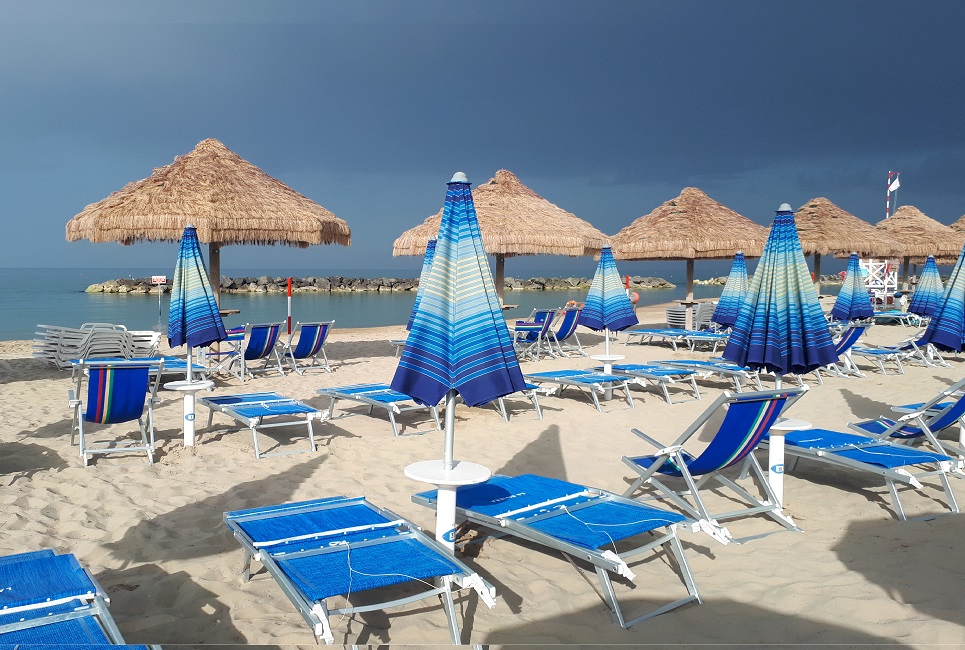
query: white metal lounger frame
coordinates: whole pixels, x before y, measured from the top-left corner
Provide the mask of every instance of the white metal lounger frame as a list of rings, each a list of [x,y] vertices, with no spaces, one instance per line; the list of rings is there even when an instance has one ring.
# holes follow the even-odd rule
[[[674,385],[680,382],[689,382],[694,396],[699,402],[702,398],[695,380],[696,372],[677,368],[666,368],[682,373],[676,378],[668,375],[658,374],[642,370],[621,368],[615,365],[611,368],[613,373],[627,376],[632,378],[631,382],[641,386],[653,385],[660,388],[667,403],[674,404],[669,394],[668,385]]]
[[[587,507],[608,501],[636,506],[641,505],[631,500],[596,488],[584,487],[583,491],[563,498],[550,500],[496,516],[492,516],[457,507],[457,517],[493,531],[496,537],[503,535],[512,535],[561,552],[568,558],[579,558],[593,565],[603,593],[603,597],[616,623],[625,629],[638,623],[694,601],[701,602],[693,576],[676,533],[676,525],[686,525],[687,521],[666,526],[667,531],[644,545],[618,553],[609,550],[603,551],[578,546],[536,530],[527,524],[560,514],[556,512],[537,513],[548,505],[562,504],[566,501],[591,496],[591,500],[567,506],[567,512],[573,513]],[[681,579],[688,591],[688,596],[667,604],[630,620],[625,619],[608,572],[624,576],[632,581],[635,576],[629,568],[627,561],[661,546],[676,561]],[[421,505],[435,508],[435,501],[415,494],[412,500]],[[535,514],[522,520],[508,518],[531,510]]]
[[[707,378],[713,375],[717,375],[723,378],[728,376],[734,383],[736,392],[743,392],[742,380],[748,383],[752,383],[757,390],[763,390],[759,375],[756,371],[744,369],[734,370],[724,366],[714,365],[695,365],[684,360],[674,360],[664,360],[653,362],[663,365],[696,371],[698,377]]]
[[[517,394],[523,396],[531,401],[532,404],[539,420],[543,420],[542,411],[538,399],[539,387],[528,388],[505,397],[510,397]],[[504,397],[501,397],[495,401],[496,408],[500,413],[504,421],[509,422],[509,414],[504,402]]]
[[[405,435],[424,435],[428,431],[420,431],[404,434],[400,433],[395,417],[402,412],[425,409],[430,413],[435,423],[436,430],[441,430],[441,423],[439,418],[437,406],[426,407],[415,403],[409,406],[403,406],[398,402],[386,402],[375,400],[372,396],[393,392],[397,392],[386,386],[374,385],[373,389],[365,392],[346,392],[338,387],[317,389],[317,393],[331,398],[329,410],[330,417],[334,418],[336,402],[341,399],[359,402],[368,406],[368,414],[372,415],[373,409],[377,407],[385,410],[392,427],[394,437],[399,437]]]
[[[495,589],[467,566],[453,557],[447,549],[434,539],[421,532],[416,526],[387,509],[374,506],[363,497],[351,498],[336,497],[337,502],[317,505],[296,511],[280,511],[276,513],[259,513],[230,517],[231,513],[225,513],[224,519],[244,551],[241,579],[243,583],[250,580],[250,565],[252,560],[260,562],[274,579],[313,631],[314,635],[330,645],[334,643],[334,635],[331,628],[330,617],[384,609],[405,604],[438,595],[443,604],[447,616],[450,636],[454,645],[461,644],[459,625],[456,619],[452,583],[456,584],[458,589],[473,588],[491,609],[495,606]],[[362,503],[390,521],[399,533],[395,536],[353,544],[353,547],[383,544],[412,538],[440,553],[460,568],[462,573],[446,576],[438,580],[437,586],[413,595],[375,604],[329,608],[323,600],[310,602],[279,566],[270,553],[262,550],[236,522],[246,520],[283,516],[287,513],[299,513],[336,508],[352,502]],[[346,544],[337,544],[326,548],[285,554],[288,558],[344,551]],[[335,531],[317,531],[316,536],[360,530],[347,528]]]
[[[603,395],[609,390],[618,389],[624,392],[625,400],[631,409],[635,406],[629,389],[630,379],[623,376],[611,375],[609,380],[603,381],[596,379],[601,373],[591,371],[583,375],[560,376],[556,377],[539,374],[524,374],[524,379],[537,384],[545,382],[558,385],[556,393],[559,397],[567,387],[573,387],[589,394],[596,409],[602,414],[603,410],[599,401],[598,394]],[[580,380],[579,377],[594,377],[594,379]]]
[[[688,330],[676,330],[669,328],[654,328],[650,329],[625,330],[626,338],[624,341],[625,346],[629,344],[632,337],[640,336],[639,344],[643,344],[653,342],[654,337],[658,337],[670,343],[674,351],[678,351],[678,342],[686,340]]]
[[[209,413],[207,429],[211,429],[213,417],[216,411],[225,414],[251,430],[255,456],[260,460],[270,456],[287,455],[316,451],[313,420],[325,421],[329,413],[316,410],[300,414],[274,413],[268,410],[272,406],[283,406],[289,404],[294,404],[312,408],[300,401],[282,396],[256,401],[241,402],[234,404],[220,404],[218,399],[241,397],[237,395],[199,398],[198,402],[208,407]],[[262,429],[302,425],[302,420],[267,423],[263,419],[272,416],[296,418],[300,415],[306,416],[303,423],[307,425],[309,445],[309,449],[303,450],[276,452],[261,452],[258,441],[258,431]],[[261,406],[267,410],[261,415],[254,417],[250,417],[240,414],[234,407],[243,407]]]

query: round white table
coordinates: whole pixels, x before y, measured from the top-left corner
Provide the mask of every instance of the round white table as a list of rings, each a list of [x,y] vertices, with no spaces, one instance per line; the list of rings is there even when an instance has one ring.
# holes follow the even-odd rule
[[[603,354],[599,355],[591,355],[590,358],[594,360],[602,362],[604,365],[604,374],[612,374],[612,366],[613,362],[625,359],[625,355],[609,354]],[[613,393],[613,388],[608,388],[604,390],[603,399],[608,400],[612,399]]]
[[[769,438],[768,447],[768,482],[772,489],[779,504],[783,505],[784,452],[784,434],[788,431],[806,430],[812,428],[812,423],[800,419],[780,418],[772,426],[768,434]]]
[[[200,391],[209,389],[214,386],[214,382],[209,380],[195,381],[190,381],[183,380],[170,382],[163,384],[163,389],[177,391],[183,393],[183,410],[184,420],[183,429],[184,443],[185,447],[194,446],[195,442],[195,394]]]
[[[441,543],[454,552],[455,546],[455,535],[456,489],[460,486],[480,483],[489,479],[492,474],[489,469],[481,465],[466,461],[453,461],[451,469],[446,469],[444,460],[428,460],[411,464],[404,469],[405,475],[411,479],[435,485],[437,489],[436,518],[436,539]]]

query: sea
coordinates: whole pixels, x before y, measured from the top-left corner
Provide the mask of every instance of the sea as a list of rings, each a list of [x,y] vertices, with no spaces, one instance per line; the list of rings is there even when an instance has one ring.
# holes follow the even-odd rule
[[[123,324],[129,329],[166,332],[170,294],[158,295],[85,293],[89,285],[113,279],[146,277],[165,273],[155,268],[0,268],[0,340],[32,340],[39,324],[75,327],[91,322]],[[336,320],[335,326],[347,328],[404,325],[410,317],[416,291],[404,292],[294,293],[290,304],[292,321]],[[289,316],[286,294],[225,294],[221,295],[221,308],[239,310],[223,319],[228,327],[253,323],[284,321]],[[569,300],[584,301],[586,290],[573,291],[506,291],[505,303],[519,306],[505,311],[507,318],[528,316],[534,308],[561,307]],[[247,276],[294,277],[407,277],[413,275],[381,269],[363,271],[268,269],[228,269],[221,274],[233,277]],[[683,262],[680,269],[664,266],[665,273],[659,274],[661,267],[656,264],[646,275],[665,278],[677,284],[676,288],[638,291],[640,306],[660,304],[684,298]],[[721,285],[697,285],[694,289],[696,299],[717,298],[722,290]],[[560,277],[560,273],[527,272],[526,277]],[[721,267],[706,275],[726,275],[727,268]],[[645,275],[634,269],[633,274]]]

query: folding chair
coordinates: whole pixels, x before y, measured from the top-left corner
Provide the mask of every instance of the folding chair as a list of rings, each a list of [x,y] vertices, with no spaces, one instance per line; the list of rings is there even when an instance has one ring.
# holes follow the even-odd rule
[[[445,547],[419,530],[415,525],[386,509],[376,507],[363,498],[335,497],[224,513],[224,520],[243,549],[242,581],[250,580],[250,560],[260,561],[312,630],[316,638],[331,644],[335,641],[331,618],[393,607],[438,596],[446,612],[451,643],[462,643],[453,600],[453,589],[473,588],[488,607],[495,607],[494,588],[463,563],[453,558]],[[352,605],[349,599],[359,592],[388,594],[390,599],[368,604]],[[331,607],[327,601],[342,596],[344,606]],[[415,594],[390,587],[401,585],[417,590]]]
[[[578,324],[579,317],[582,311],[582,307],[565,307],[561,312],[561,317],[558,319],[559,323],[555,331],[550,330],[548,334],[551,344],[555,344],[559,356],[569,357],[568,352],[575,352],[582,356],[588,356],[588,353],[583,349],[576,332]],[[568,343],[571,338],[575,343],[575,345]]]
[[[211,428],[214,412],[223,413],[251,430],[255,456],[260,459],[272,456],[316,451],[313,426],[313,420],[325,421],[328,414],[297,400],[272,392],[255,393],[198,398],[198,402],[209,409],[207,428]],[[309,449],[270,453],[260,451],[258,436],[259,430],[281,427],[300,426],[303,422],[307,426]]]
[[[226,358],[211,371],[216,372],[223,370],[236,376],[244,382],[247,377],[253,377],[255,372],[267,372],[272,361],[280,375],[284,376],[284,371],[280,354],[276,346],[278,342],[282,324],[280,322],[264,324],[245,324],[243,337],[234,342],[238,348],[224,352],[208,352],[208,356],[222,356]],[[254,370],[249,367],[249,363],[263,359],[265,363],[260,369]]]
[[[456,494],[457,517],[494,532],[499,536],[508,535],[561,553],[569,559],[587,562],[595,569],[605,602],[611,611],[614,622],[624,628],[692,602],[701,602],[693,577],[675,530],[678,525],[694,524],[680,514],[647,506],[602,490],[536,475],[511,477],[496,475],[484,483],[458,488]],[[660,553],[676,564],[676,572],[686,588],[686,596],[629,620],[624,615],[610,576],[611,572],[633,582],[637,578],[628,563],[649,551]],[[435,508],[437,497],[436,490],[414,495],[413,502]],[[641,543],[622,543],[623,551],[618,550],[617,543],[642,537]]]
[[[550,330],[557,309],[535,309],[529,320],[517,320],[513,332],[513,345],[518,356],[524,356],[539,362],[540,357],[543,352],[553,357],[557,356],[553,348]]]
[[[293,370],[300,375],[312,367],[318,367],[330,373],[332,372],[324,347],[335,320],[325,322],[305,323],[297,322],[283,347],[283,354],[288,360]],[[300,367],[297,361],[311,359],[311,363],[307,366]],[[322,355],[322,363],[318,358],[318,354]],[[297,336],[297,344],[292,344]]]
[[[833,344],[841,365],[834,363],[820,369],[833,375],[841,377],[849,375],[864,377],[851,357],[851,350],[857,342],[871,326],[870,324],[854,324],[842,332]]]
[[[79,452],[85,466],[94,454],[141,452],[146,453],[149,463],[153,463],[153,454],[155,446],[154,435],[153,406],[158,402],[157,391],[163,368],[163,360],[153,364],[135,360],[123,361],[106,361],[88,360],[76,362],[74,371],[75,387],[68,391],[68,406],[73,410],[70,444],[74,445],[75,433],[79,440]],[[140,443],[122,444],[116,441],[90,442],[84,424],[113,425],[137,421],[140,433]],[[84,396],[86,378],[86,396]]]
[[[665,445],[636,429],[631,431],[657,449],[656,454],[641,456],[623,456],[622,461],[638,475],[623,495],[630,496],[646,485],[656,488],[656,499],[667,498],[690,516],[718,532],[718,539],[724,543],[737,540],[717,522],[760,513],[766,514],[789,530],[800,530],[782,510],[757,460],[752,453],[783,411],[797,400],[808,388],[785,389],[732,394],[726,391],[720,396],[670,445]],[[712,513],[700,489],[713,483],[729,489],[746,507],[733,511]],[[709,445],[696,457],[683,447],[713,419],[718,419],[722,410],[723,414]],[[722,471],[742,463],[741,477],[750,470],[765,496],[763,501],[725,475]],[[684,484],[683,489],[673,489],[663,481],[680,478]]]

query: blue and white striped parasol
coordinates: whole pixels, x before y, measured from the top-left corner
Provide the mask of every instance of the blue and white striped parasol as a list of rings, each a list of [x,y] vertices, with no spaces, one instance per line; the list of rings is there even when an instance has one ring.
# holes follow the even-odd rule
[[[803,254],[792,211],[788,204],[782,204],[777,213],[768,239],[724,352],[723,358],[741,365],[778,374],[803,374],[834,362],[837,358],[826,319],[822,310]]]
[[[748,276],[743,251],[738,251],[735,255],[730,272],[717,304],[711,320],[723,327],[731,327],[735,324],[741,305],[748,290]]]
[[[844,281],[831,311],[831,317],[843,321],[861,320],[871,318],[874,312],[864,280],[864,272],[860,266],[858,255],[854,252],[850,255]]]
[[[436,244],[436,239],[428,239],[426,250],[424,254],[422,270],[421,270],[417,292],[412,311],[410,317],[406,326],[406,330],[411,330],[414,318],[420,304],[423,287],[424,282],[428,276],[429,271],[434,255]]]
[[[578,319],[579,324],[594,330],[620,331],[639,323],[636,314],[617,269],[610,246],[604,246],[601,251],[598,264],[588,292],[584,307]],[[609,334],[606,338],[607,348],[606,354],[609,355]]]
[[[965,347],[965,267],[965,248],[964,246],[946,285],[942,299],[934,311],[924,334],[918,342],[920,346],[929,343],[934,345],[941,350],[959,352]]]
[[[945,289],[936,263],[933,256],[928,256],[908,308],[908,312],[927,317],[933,316],[943,298]]]

